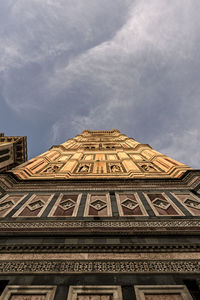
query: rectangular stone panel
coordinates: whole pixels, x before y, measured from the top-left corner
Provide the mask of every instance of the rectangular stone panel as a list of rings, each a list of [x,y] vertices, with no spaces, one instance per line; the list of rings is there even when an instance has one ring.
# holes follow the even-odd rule
[[[49,217],[75,217],[77,214],[81,199],[82,194],[76,195],[78,194],[65,194],[61,193],[53,207],[50,212],[48,216]]]
[[[152,209],[157,216],[178,216],[178,215],[182,216],[183,214],[181,211],[172,201],[165,193],[156,193],[151,192],[153,193],[143,193]]]
[[[121,287],[119,286],[102,286],[98,285],[100,286],[70,286],[67,300],[122,300],[122,296]]]
[[[50,202],[54,195],[55,194],[35,194],[30,198],[25,203],[12,217],[40,217]]]
[[[196,196],[189,192],[173,192],[175,193],[171,193],[192,215],[199,216],[200,216],[200,198]]]
[[[16,286],[8,285],[5,289],[0,297],[0,300],[53,300],[55,295],[56,287],[57,286]]]
[[[4,217],[10,213],[14,207],[15,207],[28,195],[26,194],[22,195],[18,194],[11,194],[13,195],[8,194],[6,195],[0,199],[0,217]]]
[[[190,294],[185,285],[146,285],[148,286],[142,285],[138,285],[134,287],[135,289],[136,299],[139,300],[191,300],[193,299]]]
[[[116,193],[117,204],[120,216],[146,216],[148,215],[137,193],[126,194],[122,193]]]
[[[108,193],[106,194],[88,194],[87,197],[85,206],[84,215],[86,217],[94,216],[105,217],[112,216],[111,203],[110,198]]]

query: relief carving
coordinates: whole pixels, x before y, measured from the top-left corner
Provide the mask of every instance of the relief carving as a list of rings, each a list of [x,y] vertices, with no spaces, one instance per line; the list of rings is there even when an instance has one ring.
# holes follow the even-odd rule
[[[84,173],[88,173],[89,171],[89,165],[84,165],[79,168],[79,172]]]
[[[123,206],[127,208],[132,210],[135,209],[138,205],[139,204],[135,201],[131,199],[127,198],[120,204]]]
[[[110,166],[111,172],[115,173],[116,172],[121,172],[121,170],[120,166],[116,165],[112,165]]]
[[[71,199],[65,199],[67,200],[62,200],[59,204],[59,205],[62,209],[67,210],[75,206],[75,201],[74,201]]]
[[[59,169],[60,166],[58,165],[53,165],[48,167],[42,172],[47,173],[56,173]]]
[[[44,206],[44,202],[42,200],[38,199],[37,201],[32,202],[27,205],[28,208],[32,211],[36,210],[43,207]]]
[[[6,209],[8,209],[14,205],[15,204],[11,201],[6,201],[8,202],[0,203],[0,211],[2,211]]]
[[[188,199],[187,198],[184,202],[186,206],[200,210],[200,202],[194,200]]]
[[[100,210],[106,207],[107,205],[105,202],[99,199],[97,200],[96,200],[90,204],[90,206],[99,211]]]
[[[155,205],[153,206],[156,206],[160,208],[165,210],[169,208],[170,206],[170,204],[166,201],[162,199],[158,198],[157,198],[151,202]]]
[[[43,260],[41,261],[37,260],[35,261],[25,260],[23,261],[6,261],[0,262],[0,272],[3,274],[19,274],[28,273],[32,274],[49,273],[75,273],[79,272],[86,273],[137,273],[139,272],[144,273],[155,273],[159,272],[170,273],[200,273],[200,260],[138,260],[140,261],[132,260],[72,260],[68,261],[58,260]]]
[[[156,168],[150,164],[143,164],[141,165],[140,165],[142,169],[146,172],[157,172]]]

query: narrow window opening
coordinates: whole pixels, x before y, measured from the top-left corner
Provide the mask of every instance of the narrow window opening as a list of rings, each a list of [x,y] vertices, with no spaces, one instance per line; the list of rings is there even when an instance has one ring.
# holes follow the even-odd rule
[[[9,282],[8,280],[0,280],[0,296],[2,294],[6,286]]]
[[[200,300],[200,290],[198,285],[196,281],[197,280],[193,280],[189,279],[188,280],[184,280],[184,283],[189,291],[191,295],[194,300]]]

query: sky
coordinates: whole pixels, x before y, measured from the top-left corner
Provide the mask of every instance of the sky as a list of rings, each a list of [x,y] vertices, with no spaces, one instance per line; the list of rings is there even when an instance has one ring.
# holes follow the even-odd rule
[[[153,148],[194,168],[200,168],[200,9],[200,0],[55,0],[0,0],[0,131],[8,135],[26,135],[28,139],[28,153],[31,158],[47,150],[53,145],[62,143],[86,129],[95,130],[108,130],[116,128],[141,143],[150,144]]]

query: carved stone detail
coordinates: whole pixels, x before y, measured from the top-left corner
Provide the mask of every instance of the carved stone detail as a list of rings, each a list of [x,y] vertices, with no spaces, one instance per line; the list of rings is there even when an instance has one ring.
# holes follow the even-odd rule
[[[90,168],[89,165],[83,165],[79,168],[79,172],[82,173],[88,173]]]
[[[99,211],[100,210],[101,210],[107,206],[107,204],[103,201],[99,199],[96,200],[91,203],[90,202],[90,206]]]
[[[59,204],[59,205],[62,209],[67,210],[75,206],[75,201],[74,201],[71,199],[64,199],[66,200],[62,200]]]
[[[106,194],[92,194],[88,193],[85,206],[84,215],[86,217],[92,216],[96,216],[103,217],[112,216],[111,203],[110,198],[108,193]]]
[[[8,202],[4,201],[6,202],[0,203],[0,211],[4,211],[3,210],[11,208],[14,204],[13,201],[6,201]]]
[[[28,204],[27,207],[32,211],[36,210],[43,207],[44,206],[44,202],[41,200],[39,199],[35,201]]]
[[[135,209],[138,205],[139,204],[135,201],[131,199],[127,198],[120,204],[123,206],[127,208],[132,210]]]
[[[17,211],[13,216],[14,217],[40,217],[50,202],[54,195],[55,194],[33,194]]]
[[[51,165],[46,168],[43,172],[44,173],[58,173],[56,172],[60,169],[60,165],[56,164],[52,165]]]
[[[158,198],[157,198],[152,201],[153,205],[165,210],[169,208],[170,206],[170,204],[166,201],[162,199]]]
[[[200,210],[200,202],[190,199],[186,199],[184,202],[186,206]]]
[[[81,229],[82,228],[106,228],[125,229],[129,228],[132,230],[136,229],[138,232],[138,229],[145,230],[154,228],[158,228],[166,230],[166,228],[171,229],[181,229],[186,230],[192,228],[192,229],[197,228],[199,231],[200,225],[200,219],[195,219],[191,220],[185,219],[181,219],[177,220],[162,220],[150,221],[152,220],[144,221],[86,221],[46,221],[24,222],[0,222],[0,230],[3,231],[3,229],[8,230],[22,230],[24,229],[31,230],[29,229],[38,231],[38,229],[43,230],[48,229],[53,231],[53,229],[77,228]]]
[[[69,261],[61,260],[45,260],[41,261],[37,260],[33,261],[27,260],[21,261],[0,261],[0,270],[1,274],[6,274],[13,273],[24,274],[55,273],[76,273],[80,272],[85,273],[148,273],[156,273],[160,272],[165,273],[200,273],[200,260],[175,260],[171,261],[165,260],[142,260],[138,261],[132,260],[94,260],[96,261],[78,260]]]
[[[143,253],[145,252],[152,253],[180,252],[178,253],[187,252],[187,253],[194,252],[200,252],[200,244],[158,244],[129,244],[131,243],[119,245],[107,244],[106,245],[102,244],[90,244],[88,247],[88,244],[63,244],[57,243],[55,244],[24,244],[8,244],[0,245],[0,253],[49,253],[52,251],[58,253],[63,253],[67,252],[74,253],[88,253],[92,252],[105,253],[111,253],[115,252],[120,253]]]
[[[122,172],[120,166],[116,164],[111,164],[110,167],[111,172],[113,173]]]
[[[49,217],[75,217],[77,214],[81,199],[82,194],[76,195],[78,194],[65,194],[61,193],[52,208],[48,216]]]
[[[144,170],[142,171],[149,172],[158,172],[158,170],[150,163],[143,163],[138,165],[140,165],[140,167]]]
[[[175,192],[171,193],[190,213],[194,216],[200,216],[200,198],[192,193],[188,191],[189,192]]]
[[[23,195],[18,194],[8,194],[1,198],[0,201],[0,217],[4,217],[18,204],[27,196],[27,194]]]

